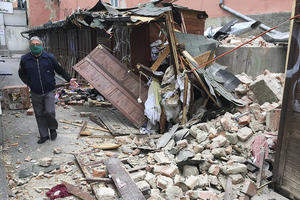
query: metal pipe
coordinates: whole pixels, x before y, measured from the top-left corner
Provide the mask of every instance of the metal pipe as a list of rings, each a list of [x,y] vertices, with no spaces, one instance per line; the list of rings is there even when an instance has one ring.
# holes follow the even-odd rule
[[[273,30],[268,34],[267,35],[272,39],[266,38],[264,38],[268,41],[287,42],[289,37],[289,33],[283,33],[279,31]],[[225,5],[224,4],[224,0],[220,0],[219,3],[219,7],[228,12],[246,21],[251,21],[255,22],[256,20],[253,19],[228,7]],[[264,24],[260,24],[259,27],[264,30],[266,31],[271,29],[271,27],[267,26]]]

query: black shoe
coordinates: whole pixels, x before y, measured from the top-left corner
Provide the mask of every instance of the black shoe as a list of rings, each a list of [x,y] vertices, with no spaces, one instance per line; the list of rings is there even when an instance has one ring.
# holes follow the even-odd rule
[[[41,137],[38,141],[38,142],[36,143],[41,144],[48,140],[49,139],[48,135],[47,137]]]
[[[50,136],[51,140],[55,140],[57,136],[57,133],[55,129],[50,129]]]

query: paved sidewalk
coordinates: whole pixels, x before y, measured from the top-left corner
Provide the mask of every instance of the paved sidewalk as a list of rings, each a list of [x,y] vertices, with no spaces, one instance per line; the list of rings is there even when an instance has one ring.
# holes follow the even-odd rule
[[[0,145],[0,199],[3,200],[7,200],[8,198],[8,193],[6,177],[5,166],[3,160],[2,148]]]

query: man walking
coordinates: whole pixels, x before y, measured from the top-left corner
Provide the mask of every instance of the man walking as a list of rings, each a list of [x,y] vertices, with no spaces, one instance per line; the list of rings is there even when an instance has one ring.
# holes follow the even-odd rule
[[[49,131],[51,140],[55,140],[57,136],[56,128],[58,128],[58,124],[55,118],[55,72],[62,76],[66,81],[70,82],[70,85],[74,87],[78,87],[76,80],[71,78],[64,70],[56,60],[53,55],[43,51],[43,43],[39,37],[34,36],[30,40],[30,52],[22,56],[21,58],[19,71],[18,71],[20,79],[30,88],[31,94],[31,98],[40,136],[40,139],[38,140],[38,144],[42,144],[49,139]]]

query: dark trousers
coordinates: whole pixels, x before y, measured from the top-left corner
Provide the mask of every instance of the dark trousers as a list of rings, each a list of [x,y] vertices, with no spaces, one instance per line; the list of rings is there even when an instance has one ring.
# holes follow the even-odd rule
[[[45,94],[36,94],[32,92],[31,91],[31,95],[32,103],[36,119],[39,131],[40,136],[44,138],[49,136],[49,129],[56,129],[58,128],[58,124],[55,118],[55,93],[56,92],[52,91]]]

